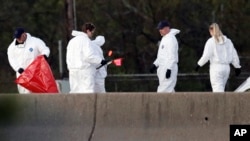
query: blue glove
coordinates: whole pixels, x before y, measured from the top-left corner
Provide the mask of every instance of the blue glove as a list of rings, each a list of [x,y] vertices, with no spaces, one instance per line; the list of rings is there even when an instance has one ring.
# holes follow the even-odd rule
[[[22,74],[24,70],[23,68],[19,68],[18,71],[18,73]]]
[[[104,59],[106,60],[102,60],[101,63],[102,66],[107,64],[107,63],[111,61],[110,59]]]
[[[241,72],[241,69],[240,68],[236,68],[235,71],[235,76],[239,76]]]
[[[198,64],[195,69],[195,70],[197,73],[200,67]]]
[[[43,55],[46,61],[48,61],[48,57],[45,55]]]
[[[171,74],[171,70],[169,69],[167,69],[166,76],[167,79],[170,78]]]
[[[150,73],[154,73],[156,71],[157,67],[153,64],[150,69]]]

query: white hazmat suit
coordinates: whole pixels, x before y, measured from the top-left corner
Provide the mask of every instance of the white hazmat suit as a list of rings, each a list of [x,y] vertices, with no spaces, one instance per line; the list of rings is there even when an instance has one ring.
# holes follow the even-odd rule
[[[202,56],[198,62],[198,65],[202,67],[205,64],[209,61],[210,63],[210,80],[213,91],[214,92],[224,92],[226,83],[229,77],[230,71],[230,64],[231,64],[236,68],[241,68],[239,58],[233,44],[230,39],[229,39],[225,36],[223,36],[224,40],[224,42],[221,37],[220,40],[217,44],[214,37],[209,38],[206,43],[205,46]]]
[[[86,33],[72,30],[72,35],[76,37],[73,37],[69,42],[67,48],[66,57],[66,61],[69,72],[70,93],[94,93],[94,86],[95,80],[96,66],[101,63],[102,59],[102,58],[96,55],[93,49],[91,44],[92,44],[90,39],[89,38]]]
[[[20,74],[18,73],[18,69],[23,67],[24,71],[28,66],[30,64],[35,60],[37,56],[41,55],[45,55],[48,57],[50,53],[50,50],[41,39],[32,36],[28,33],[26,33],[27,37],[24,43],[22,44],[16,45],[16,39],[14,39],[12,43],[9,45],[7,53],[9,62],[14,71],[16,71],[16,74],[17,78]],[[27,94],[31,92],[18,84],[18,89],[19,93],[23,94]]]
[[[157,89],[157,92],[175,92],[175,90],[174,89],[177,81],[178,65],[177,66],[178,60],[178,42],[175,36],[175,35],[179,33],[180,31],[176,29],[170,29],[170,32],[162,37],[158,50],[157,58],[156,59],[153,64],[157,67],[157,74],[159,81],[159,85]],[[166,73],[168,69],[172,71],[171,72],[170,78],[167,79],[166,77]]]
[[[95,77],[95,92],[100,93],[104,93],[106,92],[105,87],[105,79],[107,75],[107,65],[102,66],[101,68],[97,69]],[[92,42],[93,47],[96,54],[97,55],[103,59],[104,59],[103,52],[102,48],[100,47],[105,43],[105,39],[104,36],[97,36]],[[98,67],[101,65],[97,66]]]

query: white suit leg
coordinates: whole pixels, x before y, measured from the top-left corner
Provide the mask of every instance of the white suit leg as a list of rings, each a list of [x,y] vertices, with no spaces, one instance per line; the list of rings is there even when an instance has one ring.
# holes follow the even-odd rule
[[[213,64],[214,65],[210,65],[210,79],[211,85],[213,92],[224,92],[225,90],[225,86],[229,77],[230,71],[230,67],[229,65]]]
[[[103,78],[95,78],[95,92],[100,93],[106,93],[105,86],[105,79]]]
[[[175,88],[177,81],[178,68],[177,63],[171,71],[171,75],[170,78],[167,79],[166,76],[166,69],[164,69],[158,68],[157,73],[159,81],[159,85],[157,89],[157,92],[175,92]]]
[[[18,84],[17,83],[17,87],[19,94],[30,94],[31,92],[29,90]],[[17,78],[21,75],[19,73],[16,73],[16,78]]]
[[[80,70],[69,70],[69,79],[70,89],[70,93],[80,93],[81,92],[81,88],[78,81],[79,73]]]
[[[22,85],[17,85],[18,92],[21,94],[30,94],[31,92],[27,89],[21,86]]]
[[[84,75],[82,80],[78,80],[80,81],[84,84],[82,86],[83,92],[84,93],[94,93],[95,80],[93,75],[89,75],[83,74]]]
[[[90,75],[86,75],[84,71],[80,69],[76,69],[78,70],[70,70],[69,73],[70,92],[71,93],[93,93],[94,91],[94,76],[89,74]]]

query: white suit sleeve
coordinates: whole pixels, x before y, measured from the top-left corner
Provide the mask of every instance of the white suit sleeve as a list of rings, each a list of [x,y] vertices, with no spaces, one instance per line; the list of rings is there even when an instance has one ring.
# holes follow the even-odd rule
[[[213,49],[212,50],[211,42],[208,40],[205,45],[203,53],[201,58],[199,59],[198,64],[200,66],[202,66],[208,62],[211,57]]]
[[[168,62],[167,69],[171,69],[172,71],[174,64],[178,63],[177,62],[177,58],[175,58],[179,55],[175,54],[179,52],[177,52],[177,48],[175,44],[175,43],[172,38],[170,38],[166,45],[168,47],[169,51],[168,50],[169,54],[167,54],[167,58],[169,63]]]
[[[15,55],[14,54],[12,49],[13,47],[13,42],[9,47],[7,51],[8,58],[10,65],[13,69],[13,70],[17,72],[20,66],[16,60],[17,60]]]
[[[39,39],[37,40],[38,48],[39,52],[43,55],[47,55],[45,56],[49,57],[50,51],[50,50],[46,45],[41,39]]]
[[[159,67],[158,59],[156,58],[153,64],[157,67]]]
[[[232,57],[233,57],[232,64],[235,68],[241,68],[240,63],[240,61],[237,53],[235,48],[233,46],[233,50],[232,54],[233,52]]]

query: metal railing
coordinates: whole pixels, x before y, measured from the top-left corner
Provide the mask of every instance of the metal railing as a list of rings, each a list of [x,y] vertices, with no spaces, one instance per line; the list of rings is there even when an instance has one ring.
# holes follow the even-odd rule
[[[113,92],[153,92],[157,90],[158,83],[158,79],[156,74],[109,74],[106,79],[106,87],[107,91]],[[176,87],[176,91],[211,91],[211,87],[210,83],[209,74],[207,73],[179,73],[178,75]],[[248,74],[242,74],[238,77],[234,77],[236,76],[231,75],[227,83],[226,87],[226,91],[234,91],[240,84],[246,80],[249,76]]]
[[[158,83],[158,79],[156,74],[108,74],[107,78],[106,79],[106,88],[107,92],[155,92],[157,89]],[[182,92],[197,91],[211,91],[211,87],[208,73],[179,73],[178,75],[176,87],[176,91]],[[233,91],[245,81],[249,76],[248,74],[242,74],[238,77],[230,76],[226,87],[226,91]],[[16,85],[14,82],[0,82],[0,88],[1,92],[0,93],[13,93],[17,92]],[[68,78],[66,78],[57,81],[64,81],[63,87],[64,91],[69,91],[68,88],[69,90]]]

